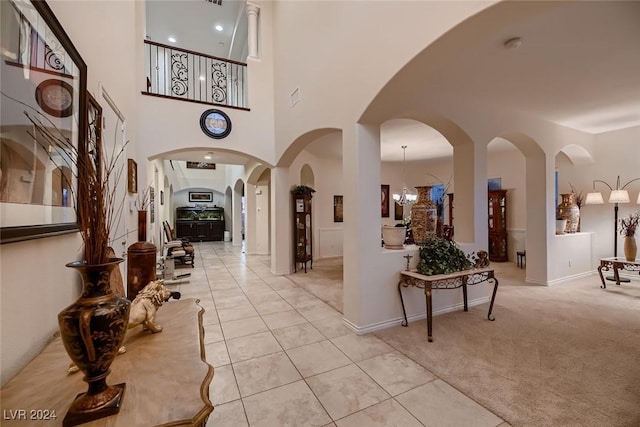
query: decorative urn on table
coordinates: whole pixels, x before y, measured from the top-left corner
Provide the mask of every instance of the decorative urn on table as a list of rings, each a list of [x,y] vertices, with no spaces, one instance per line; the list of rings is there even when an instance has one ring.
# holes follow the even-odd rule
[[[437,228],[437,206],[430,198],[430,194],[432,186],[416,186],[418,193],[418,198],[411,208],[411,221],[413,238],[416,245],[423,245],[429,237],[436,234]]]
[[[85,374],[84,381],[89,384],[86,392],[78,394],[70,406],[62,422],[62,426],[73,426],[118,413],[125,389],[124,383],[113,386],[107,384],[106,379],[110,372],[110,367],[125,337],[130,311],[130,301],[114,294],[110,281],[112,272],[124,260],[114,257],[109,247],[111,226],[113,222],[113,216],[117,214],[113,190],[110,183],[111,172],[119,170],[116,166],[124,151],[126,142],[118,152],[108,153],[103,148],[99,127],[89,125],[89,134],[84,145],[74,146],[69,143],[66,136],[60,131],[43,127],[39,122],[33,122],[41,138],[35,139],[45,151],[52,147],[64,147],[68,152],[68,157],[77,171],[77,179],[69,185],[75,200],[74,207],[83,244],[82,259],[68,263],[67,267],[76,269],[81,275],[82,290],[78,299],[58,314],[58,321],[63,345],[73,363]],[[59,167],[54,159],[50,158],[54,165]]]
[[[640,211],[637,211],[624,218],[620,219],[620,234],[624,236],[624,243],[623,248],[626,261],[635,261],[637,254],[637,243],[635,239],[635,233],[640,221]]]

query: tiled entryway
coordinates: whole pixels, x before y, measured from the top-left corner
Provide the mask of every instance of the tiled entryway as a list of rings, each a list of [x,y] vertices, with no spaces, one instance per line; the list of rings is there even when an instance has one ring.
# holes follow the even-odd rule
[[[270,274],[269,257],[244,255],[241,248],[224,242],[196,243],[196,268],[177,270],[192,273],[189,283],[170,286],[182,293],[182,298],[199,298],[206,311],[204,318],[206,358],[216,369],[210,389],[210,398],[215,407],[207,425],[216,427],[353,426],[507,426],[502,420],[372,334],[359,336],[343,325],[341,314],[287,278]]]

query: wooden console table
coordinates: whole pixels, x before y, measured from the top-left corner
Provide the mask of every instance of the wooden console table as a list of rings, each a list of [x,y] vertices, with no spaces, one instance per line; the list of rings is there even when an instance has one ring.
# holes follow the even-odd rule
[[[464,311],[468,311],[467,290],[467,285],[474,285],[486,282],[493,283],[494,285],[488,313],[488,319],[492,321],[496,319],[492,315],[492,311],[498,287],[498,281],[494,274],[494,270],[490,268],[479,268],[448,274],[427,276],[420,274],[415,271],[406,270],[401,272],[401,276],[398,287],[404,318],[402,325],[406,327],[408,323],[402,293],[402,288],[412,286],[425,290],[427,322],[428,336],[428,341],[432,343],[432,289],[456,289],[462,287],[464,304]]]
[[[163,327],[163,331],[155,334],[142,330],[141,326],[129,330],[125,339],[126,353],[117,356],[111,367],[111,373],[107,379],[108,384],[127,383],[119,414],[82,424],[87,427],[100,426],[204,426],[213,408],[209,398],[209,386],[213,376],[213,368],[205,360],[202,316],[204,309],[197,304],[200,300],[186,299],[167,302],[157,311],[157,323]],[[0,391],[0,404],[3,426],[59,426],[75,396],[88,390],[82,372],[67,374],[70,360],[58,336],[49,345]]]
[[[619,273],[621,271],[640,272],[640,259],[636,259],[635,261],[628,261],[623,257],[612,257],[608,258],[603,258],[600,260],[600,264],[598,268],[598,272],[601,279],[602,284],[601,288],[606,289],[606,283],[603,275],[602,270],[608,271],[613,269],[613,277],[617,285],[620,285],[621,279]],[[625,281],[629,281],[629,279],[625,279]]]

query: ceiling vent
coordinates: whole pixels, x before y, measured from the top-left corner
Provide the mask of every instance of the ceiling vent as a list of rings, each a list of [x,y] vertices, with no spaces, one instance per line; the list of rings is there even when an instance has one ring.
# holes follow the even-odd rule
[[[221,6],[222,4],[222,0],[205,0],[205,2],[206,2],[214,4],[219,5]]]

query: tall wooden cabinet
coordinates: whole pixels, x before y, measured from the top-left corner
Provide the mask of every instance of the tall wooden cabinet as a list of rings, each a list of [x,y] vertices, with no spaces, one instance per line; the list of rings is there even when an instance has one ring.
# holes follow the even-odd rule
[[[507,234],[507,201],[506,194],[507,190],[492,190],[488,192],[488,237],[489,259],[496,262],[503,262],[508,261]]]
[[[307,262],[311,262],[311,269],[313,264],[313,257],[312,253],[313,249],[312,240],[312,226],[311,195],[305,195],[293,194],[293,232],[294,272],[297,271],[298,264],[304,264],[305,274],[307,269]]]

